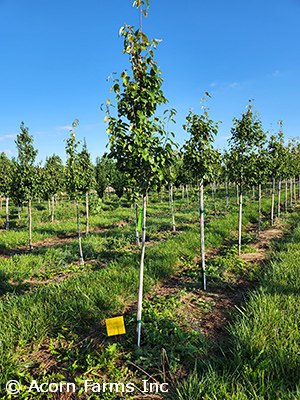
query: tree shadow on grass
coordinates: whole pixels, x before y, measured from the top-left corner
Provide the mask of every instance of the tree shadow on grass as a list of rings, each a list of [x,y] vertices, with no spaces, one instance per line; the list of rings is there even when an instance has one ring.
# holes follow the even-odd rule
[[[46,253],[48,249],[56,249],[60,248],[64,250],[67,249],[74,255],[74,260],[76,260],[78,252],[78,236],[74,233],[52,237],[43,239],[37,242],[33,243],[33,249],[30,250],[27,246],[23,246],[15,248],[8,248],[4,245],[0,244],[0,254],[6,257],[10,257],[15,255],[30,254],[42,255]],[[116,231],[91,232],[87,237],[84,233],[82,236],[83,241],[82,242],[83,247],[88,258],[96,258],[100,254],[93,247],[94,245],[87,239],[93,239],[93,237],[107,239],[107,243],[102,243],[108,250],[118,247],[123,247],[129,244],[131,239],[130,235],[124,235],[124,232],[116,229]],[[112,254],[113,250],[111,250]]]
[[[280,398],[285,400],[296,399],[299,395],[300,367],[300,358],[296,356],[297,347],[293,340],[288,344],[287,337],[294,334],[294,341],[297,335],[293,326],[283,328],[290,332],[281,339],[282,347],[278,346],[280,335],[281,325],[276,326],[275,320],[269,333],[270,326],[253,328],[253,335],[251,329],[252,319],[260,317],[249,310],[245,301],[250,293],[244,290],[245,295],[240,304],[234,303],[238,309],[231,318],[227,318],[224,327],[222,339],[217,341],[214,337],[208,337],[210,347],[215,350],[202,360],[197,360],[197,372],[190,371],[190,375],[184,384],[178,384],[178,393],[172,393],[170,398],[174,400],[189,400],[193,398],[200,400],[206,396],[212,398],[262,399],[271,400]],[[278,295],[293,295],[298,297],[300,293],[299,287],[295,286],[293,280],[284,284],[272,280],[270,274],[269,279],[263,278],[260,282],[261,293],[274,294],[278,300]],[[288,243],[300,243],[300,238],[294,235],[280,239],[273,240],[271,246],[283,251],[288,251],[285,247]],[[262,329],[261,340],[257,342],[252,338],[256,333],[256,329]],[[272,270],[271,260],[264,265],[265,271]],[[275,331],[276,343],[267,338]],[[231,288],[236,292],[237,288],[235,285]],[[255,302],[260,301],[255,298]],[[244,303],[246,307],[241,307]]]
[[[270,283],[267,288],[266,291],[268,293],[272,295],[281,294],[289,296],[290,295],[300,296],[300,288],[298,287],[294,287],[292,283],[290,284],[283,285],[283,284]]]
[[[1,297],[9,293],[16,295],[22,295],[28,291],[28,289],[29,291],[31,286],[30,284],[21,282],[11,283],[9,277],[5,272],[0,270],[0,297]]]

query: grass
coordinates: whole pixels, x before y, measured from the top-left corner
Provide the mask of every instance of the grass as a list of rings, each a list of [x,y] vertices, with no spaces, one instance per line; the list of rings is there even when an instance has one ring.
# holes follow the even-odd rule
[[[267,267],[266,272],[260,277],[260,285],[250,296],[244,307],[236,312],[235,319],[229,329],[229,342],[221,350],[220,355],[217,359],[211,359],[192,373],[186,380],[177,387],[177,392],[171,396],[172,399],[187,400],[192,398],[196,400],[230,399],[245,400],[259,399],[268,400],[295,400],[300,398],[300,307],[299,303],[300,287],[300,224],[298,224],[289,238],[277,246],[277,251]]]
[[[76,226],[72,207],[62,202],[57,211],[57,219],[66,216],[65,221],[47,222],[48,212],[43,204],[33,213],[35,230],[34,240],[45,240],[44,244],[30,252],[20,251],[7,258],[0,258],[0,292],[2,296],[0,304],[0,387],[9,379],[18,379],[26,386],[31,379],[80,381],[85,378],[96,376],[112,380],[140,379],[144,375],[132,368],[128,369],[128,362],[137,365],[158,377],[165,377],[172,381],[194,368],[195,359],[209,358],[208,344],[202,333],[191,322],[190,315],[194,314],[201,318],[213,305],[210,300],[199,301],[198,295],[201,279],[195,258],[199,253],[199,236],[196,197],[190,192],[190,203],[177,199],[175,203],[177,228],[180,234],[172,234],[169,205],[150,198],[148,217],[145,277],[145,292],[150,296],[144,303],[144,327],[142,350],[137,350],[135,346],[135,313],[133,309],[136,298],[139,260],[139,251],[134,244],[134,211],[124,202],[116,202],[112,199],[101,205],[100,215],[92,215],[90,223],[92,233],[83,239],[84,256],[87,261],[84,267],[78,265],[78,249],[75,237],[66,242],[51,242],[60,235],[69,235],[75,232]],[[232,200],[228,214],[220,213],[214,218],[213,206],[210,196],[206,194],[206,246],[211,249],[225,249],[208,267],[208,288],[227,283],[226,271],[237,274],[247,272],[247,266],[239,262],[234,250],[236,245],[237,210]],[[191,281],[174,295],[150,297],[154,286],[161,280],[170,278],[177,271],[182,271]],[[125,314],[128,333],[125,338],[115,341],[106,337],[103,319],[118,314]],[[10,251],[27,243],[26,225],[23,218],[19,229],[1,233],[0,248]],[[248,202],[244,208],[243,226],[255,221],[257,204]],[[220,375],[218,365],[218,373],[213,369],[213,378],[218,382],[219,376],[227,388],[235,384],[227,380],[227,375]],[[248,234],[244,238],[245,250],[251,250],[250,243],[255,238]],[[263,213],[267,216],[271,201],[266,198],[263,202]],[[193,387],[200,380],[197,371],[189,378]],[[217,198],[217,210],[224,206],[224,199]],[[190,386],[189,379],[178,391],[184,393],[183,386]],[[84,222],[84,207],[80,212]]]

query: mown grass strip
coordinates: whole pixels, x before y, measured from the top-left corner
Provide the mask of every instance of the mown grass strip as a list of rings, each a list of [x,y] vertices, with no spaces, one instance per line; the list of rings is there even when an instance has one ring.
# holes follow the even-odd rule
[[[230,341],[220,354],[218,359],[212,360],[203,365],[198,365],[198,369],[183,383],[177,388],[177,392],[171,395],[171,399],[182,400],[201,400],[231,399],[240,400],[296,400],[300,398],[300,267],[299,259],[300,255],[300,230],[299,215],[297,215],[298,223],[291,236],[280,244],[268,265],[267,270],[261,278],[259,288],[252,292],[245,306],[237,312],[234,322],[229,329]]]

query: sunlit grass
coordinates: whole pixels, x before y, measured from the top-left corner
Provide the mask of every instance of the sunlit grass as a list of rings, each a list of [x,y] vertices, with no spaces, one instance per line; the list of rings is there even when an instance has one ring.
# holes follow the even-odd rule
[[[259,288],[253,292],[244,307],[236,312],[235,320],[230,327],[230,345],[225,351],[217,363],[213,360],[208,362],[205,368],[200,369],[193,374],[183,383],[178,385],[177,392],[170,397],[177,400],[201,399],[235,399],[296,400],[300,398],[300,291],[300,225],[298,225],[291,237],[285,241],[278,247],[278,251],[269,263],[267,270],[261,277]]]
[[[0,303],[0,349],[1,379],[0,384],[19,375],[27,382],[30,376],[30,368],[23,365],[22,360],[25,355],[29,356],[33,348],[63,335],[87,336],[94,330],[105,336],[101,322],[104,318],[127,311],[136,299],[140,251],[135,242],[134,209],[127,203],[112,197],[90,221],[91,233],[87,236],[83,235],[83,251],[86,262],[85,266],[79,266],[74,204],[65,202],[57,207],[55,223],[49,222],[46,205],[40,204],[40,210],[34,210],[34,232],[33,241],[45,240],[31,252],[15,252],[8,258],[0,258],[0,291],[2,295]],[[197,194],[190,191],[189,205],[178,193],[175,202],[175,218],[178,234],[172,234],[170,205],[166,202],[160,203],[158,196],[149,197],[147,220],[147,242],[145,265],[145,294],[151,293],[155,284],[183,269],[194,281],[195,287],[201,287],[201,273],[196,261],[199,256],[200,242],[198,222]],[[195,354],[206,353],[206,342],[185,332],[178,321],[172,302],[166,302],[166,315],[160,316],[152,321],[148,321],[149,331],[143,340],[158,338],[164,342],[168,340],[166,332],[155,332],[156,327],[167,327],[172,335],[175,328],[175,343],[164,344],[173,353],[170,363],[175,371],[187,350],[191,369]],[[208,190],[206,196],[205,233],[207,250],[219,249],[226,245],[233,249],[236,239],[238,211],[233,192],[230,201],[229,213],[225,213],[225,200],[220,190],[217,200],[217,212],[214,216],[214,206]],[[220,366],[211,372],[210,378],[194,375],[186,384],[187,393],[207,395],[206,399],[225,398],[245,399],[254,393],[257,383],[250,371],[247,385],[235,378],[231,381],[234,371],[223,372]],[[235,341],[234,359],[239,370],[243,372],[243,361],[246,356],[254,357],[261,352],[265,338],[257,327],[258,320],[249,328],[241,315],[240,329],[232,328],[232,336]],[[13,251],[27,244],[26,214],[23,210],[20,226],[0,233],[0,250]],[[239,274],[241,269],[237,267],[236,254],[231,254],[226,262],[220,258],[220,262],[208,267],[208,286],[225,283],[223,274],[227,269]],[[287,281],[297,281],[298,268],[290,271],[287,264],[279,272],[272,290],[276,292],[279,280],[282,289]],[[243,222],[244,228],[250,223],[257,224],[257,202],[245,201]],[[250,300],[249,315],[254,315],[260,295],[268,295],[267,307],[275,295],[272,291],[266,293],[264,288]],[[285,342],[287,349],[276,356],[280,360],[277,374],[285,365],[283,361],[286,355],[291,357],[291,369],[297,364],[296,357],[292,357],[292,346]],[[145,364],[157,369],[160,356],[157,348]],[[262,207],[265,220],[269,218],[270,199],[264,198]],[[134,313],[130,313],[128,321],[133,343],[135,324]],[[287,301],[298,311],[290,289],[286,289]],[[154,305],[146,302],[144,312],[146,317],[151,316]],[[266,311],[274,321],[278,304]],[[136,355],[134,351],[127,356],[141,360],[146,357],[145,353]],[[81,226],[84,233],[85,216],[83,204],[81,207]],[[271,346],[267,352],[269,358],[275,358],[275,350]],[[295,250],[289,242],[285,246],[292,255]],[[269,339],[278,345],[276,333]],[[208,386],[209,381],[216,382],[209,393]],[[199,379],[206,393],[196,385]],[[190,385],[199,392],[190,392]],[[69,240],[59,243],[59,237]],[[278,311],[280,319],[284,313],[284,307],[282,312]],[[252,370],[255,366],[250,365],[248,371]],[[266,280],[272,282],[273,277]],[[243,354],[238,346],[242,346]],[[170,323],[165,322],[170,317]]]

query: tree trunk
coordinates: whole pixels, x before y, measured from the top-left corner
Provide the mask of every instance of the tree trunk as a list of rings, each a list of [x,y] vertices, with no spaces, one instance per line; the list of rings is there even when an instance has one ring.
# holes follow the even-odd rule
[[[216,183],[214,180],[213,185],[213,193],[214,209],[214,216],[216,216],[216,210],[217,212],[216,205]]]
[[[272,192],[271,197],[272,195],[271,202],[271,224],[273,227],[274,221],[274,214],[275,198],[275,178],[273,178],[272,183]]]
[[[139,211],[137,203],[135,201],[135,220],[136,236],[136,243],[138,247],[140,245],[139,232],[138,227]]]
[[[146,193],[143,194],[142,205],[143,214],[142,223],[142,246],[141,250],[140,269],[139,277],[138,298],[137,321],[137,346],[140,347],[141,343],[141,334],[142,312],[143,292],[143,288],[144,266],[145,247],[146,233]]]
[[[272,195],[273,185],[272,181],[271,183],[270,181],[270,195]]]
[[[78,238],[79,247],[80,261],[80,265],[84,265],[84,261],[82,248],[81,237],[80,223],[79,210],[78,200],[77,198],[75,199],[76,211],[77,222]]]
[[[297,202],[296,187],[296,179],[294,176],[293,183],[294,194],[294,198],[295,204]]]
[[[243,198],[242,189],[240,186],[239,201],[239,211],[238,234],[238,254],[240,257],[241,253],[241,245],[242,227],[242,212]]]
[[[226,176],[225,180],[225,184],[226,198],[226,210],[228,210],[229,203],[229,199],[228,184],[228,180]]]
[[[5,229],[8,230],[9,228],[9,198],[7,195],[6,200],[6,216]]]
[[[32,242],[32,219],[31,200],[32,199],[28,200],[28,221],[29,237],[29,248],[31,251],[33,247]]]
[[[239,205],[239,194],[238,185],[236,182],[236,204]]]
[[[279,178],[278,187],[278,207],[277,214],[278,218],[280,218],[281,208],[281,181]]]
[[[200,250],[201,258],[202,280],[202,288],[205,292],[206,290],[206,276],[205,255],[205,247],[204,226],[204,189],[203,180],[202,178],[199,182],[199,212],[200,234]]]
[[[259,184],[258,187],[258,234],[260,234],[261,228],[261,184]]]
[[[18,205],[18,220],[22,219],[21,218],[21,207],[19,203]]]
[[[51,221],[53,224],[54,220],[54,204],[55,206],[54,200],[54,196],[52,196],[51,199]]]
[[[188,185],[186,185],[186,195],[187,203],[189,206],[189,196]]]
[[[182,185],[182,200],[184,200],[184,185]]]
[[[290,206],[292,209],[293,205],[293,182],[291,178],[290,180]]]
[[[90,193],[86,192],[86,203],[85,201],[86,209],[86,235],[90,234],[89,233],[89,194]]]
[[[48,200],[48,212],[51,213],[51,202],[49,197]]]
[[[255,186],[253,186],[252,189],[252,196],[255,201]]]
[[[285,212],[287,212],[288,204],[288,182],[286,178],[285,180]]]
[[[174,207],[173,190],[173,185],[171,182],[169,185],[170,202],[170,203],[172,219],[172,229],[174,233],[176,231],[175,218],[174,211]]]

